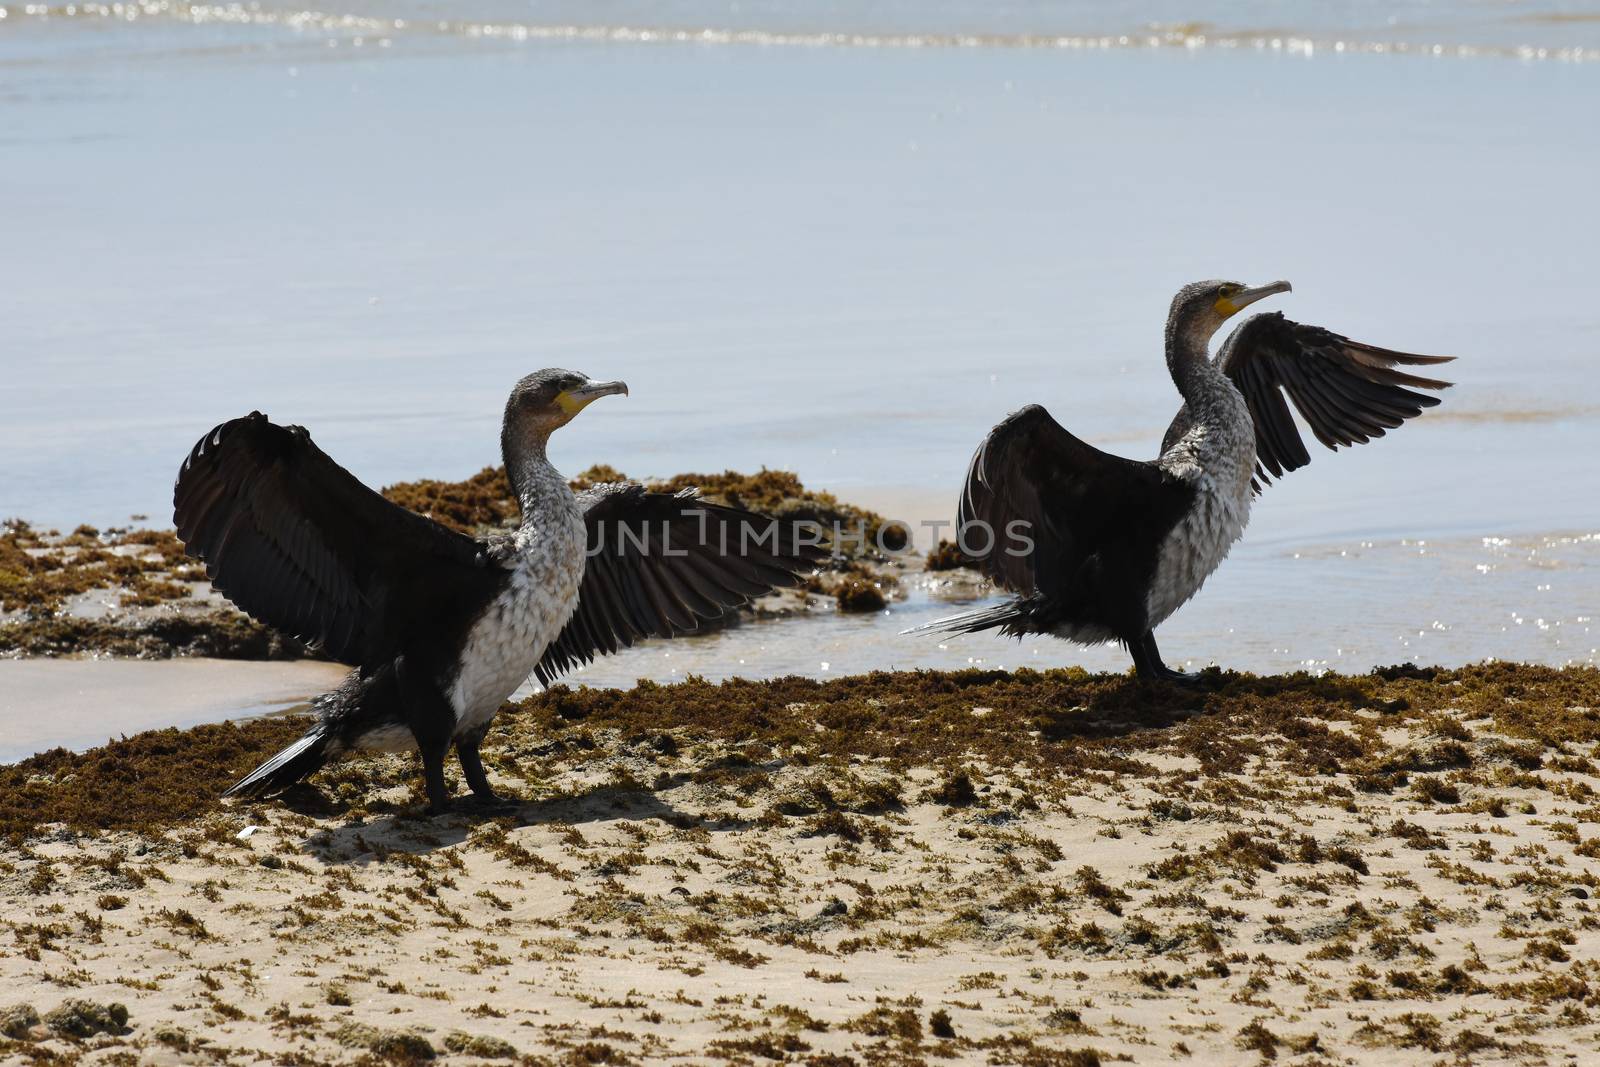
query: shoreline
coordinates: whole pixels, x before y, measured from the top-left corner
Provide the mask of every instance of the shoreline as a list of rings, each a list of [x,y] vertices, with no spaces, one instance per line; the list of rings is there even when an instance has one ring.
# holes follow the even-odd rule
[[[0,659],[0,767],[57,746],[80,752],[104,743],[107,739],[167,727],[182,729],[213,722],[251,719],[303,707],[318,694],[338,685],[349,669],[320,660],[270,661],[180,657],[160,660],[102,657],[71,661],[71,668],[55,658]]]
[[[1286,26],[1274,21],[1265,26],[1218,25],[1206,19],[1174,24],[1131,21],[1092,30],[1065,24],[1053,30],[1021,30],[1001,28],[891,28],[873,25],[840,26],[792,25],[660,23],[645,19],[626,24],[508,21],[491,17],[438,19],[419,12],[412,17],[258,8],[141,4],[124,9],[98,5],[0,5],[0,22],[10,15],[20,23],[81,22],[157,22],[169,25],[225,25],[237,28],[286,29],[325,34],[329,41],[346,40],[359,50],[373,37],[383,49],[399,42],[436,39],[490,42],[505,45],[618,45],[920,51],[1018,50],[1075,53],[1115,51],[1190,53],[1198,51],[1297,57],[1390,56],[1431,59],[1584,62],[1600,59],[1600,47],[1516,39],[1510,34],[1579,21],[1563,12],[1518,13],[1493,26],[1500,40],[1446,40],[1424,25],[1389,26],[1383,32],[1354,24],[1346,29]]]
[[[150,659],[189,657],[248,660],[320,659],[314,652],[248,617],[211,589],[202,565],[188,556],[171,529],[78,526],[68,534],[36,529],[23,520],[9,519],[0,530],[0,658],[53,657],[85,654]],[[802,586],[764,596],[722,626],[744,619],[802,616],[821,611],[863,612],[880,610],[894,595],[903,575],[921,569],[927,547],[897,535],[878,512],[841,501],[831,493],[807,489],[793,474],[764,470],[757,473],[685,474],[645,482],[651,489],[668,493],[699,487],[708,501],[743,507],[776,517],[803,519],[847,532],[833,557]],[[391,501],[459,531],[483,537],[514,524],[518,513],[502,468],[487,468],[459,482],[430,479],[399,483],[381,490]],[[627,477],[613,468],[600,464],[571,480],[575,489]],[[972,571],[972,596],[985,587]],[[960,562],[946,559],[932,567],[947,570]],[[895,549],[889,555],[876,549],[879,540]]]
[[[262,1054],[337,1063],[424,1059],[640,1063],[707,1054],[723,1061],[1089,1063],[1381,1055],[1393,1063],[1559,1059],[1600,1049],[1597,878],[1600,671],[1501,664],[1453,671],[1398,666],[1367,675],[1263,677],[1211,671],[1197,692],[1078,671],[946,672],[552,691],[504,710],[484,746],[491,777],[518,801],[507,812],[420,818],[414,760],[378,754],[336,764],[286,803],[219,805],[219,789],[300,727],[282,718],[139,735],[79,756],[53,752],[0,771],[0,829],[11,843],[0,871],[0,981],[39,1018],[0,1037],[0,1055],[251,1063]],[[50,1027],[54,1020],[111,1020],[87,1039]]]
[[[64,534],[11,519],[0,530],[0,677],[9,682],[0,705],[0,766],[54,745],[80,749],[108,736],[153,728],[246,720],[302,703],[335,685],[347,669],[247,616],[211,588],[202,564],[188,557],[172,529],[79,526]],[[647,483],[663,493],[703,486],[706,499],[847,529],[838,553],[797,588],[777,590],[722,620],[702,621],[697,637],[777,619],[814,619],[875,612],[909,595],[908,579],[937,573],[949,596],[959,600],[980,596],[988,584],[944,545],[925,559],[916,538],[889,555],[874,548],[886,521],[878,512],[840,501],[831,493],[809,490],[791,473],[764,470],[758,473],[686,474]],[[518,511],[501,468],[488,468],[459,481],[428,479],[391,485],[382,492],[396,503],[465,533],[487,537],[515,523]],[[572,479],[575,490],[627,477],[603,464]],[[215,693],[197,693],[189,680],[197,671],[211,679]],[[586,668],[579,668],[566,681],[582,685]]]

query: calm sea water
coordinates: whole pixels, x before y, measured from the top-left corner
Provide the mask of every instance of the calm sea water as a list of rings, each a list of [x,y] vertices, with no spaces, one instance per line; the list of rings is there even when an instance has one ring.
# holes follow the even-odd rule
[[[603,460],[635,475],[767,465],[914,519],[948,516],[967,456],[989,426],[1022,403],[1039,401],[1082,437],[1124,454],[1149,457],[1178,401],[1160,358],[1161,325],[1172,291],[1191,278],[1291,279],[1296,291],[1270,307],[1389,347],[1460,355],[1445,406],[1386,441],[1315,461],[1261,498],[1248,537],[1206,591],[1169,625],[1169,658],[1254,667],[1516,657],[1558,662],[1594,659],[1600,435],[1600,217],[1592,185],[1600,166],[1600,5],[1572,3],[796,3],[346,0],[314,11],[279,5],[5,5],[0,44],[0,512],[54,525],[166,519],[176,464],[203,429],[252,408],[311,427],[321,445],[370,483],[465,475],[494,460],[504,391],[525,371],[557,364],[630,381],[633,397],[598,405],[558,437],[554,458],[570,472]],[[894,633],[949,607],[921,593],[890,618],[754,628],[620,658],[588,676],[607,683],[692,668],[713,675],[989,662],[1121,664],[1120,654],[976,640],[940,646]]]

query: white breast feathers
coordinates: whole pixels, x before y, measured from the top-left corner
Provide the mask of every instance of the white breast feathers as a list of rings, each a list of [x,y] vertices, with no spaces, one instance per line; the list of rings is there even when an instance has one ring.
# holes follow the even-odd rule
[[[1254,429],[1247,405],[1229,382],[1199,415],[1190,431],[1160,458],[1157,465],[1196,488],[1192,507],[1172,529],[1159,548],[1154,576],[1147,597],[1147,625],[1153,630],[1195,594],[1241,536],[1248,521],[1252,501],[1251,478],[1255,460]]]
[[[471,629],[463,647],[458,670],[446,693],[456,713],[456,736],[483,727],[507,698],[529,677],[549,643],[557,637],[576,609],[585,561],[585,527],[575,506],[563,513],[526,525],[516,534],[516,550],[505,586]]]

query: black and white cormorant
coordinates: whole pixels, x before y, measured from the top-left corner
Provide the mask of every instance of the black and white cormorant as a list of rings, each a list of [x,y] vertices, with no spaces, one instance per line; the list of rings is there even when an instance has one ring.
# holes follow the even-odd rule
[[[481,801],[495,800],[478,749],[497,709],[531,673],[545,684],[569,668],[651,636],[673,636],[795,580],[824,554],[798,525],[704,502],[691,493],[659,494],[632,483],[605,484],[576,494],[547,458],[548,437],[596,398],[628,392],[623,382],[595,383],[582,374],[550,368],[519,380],[505,405],[501,444],[506,468],[522,512],[519,527],[508,536],[476,539],[402,508],[365,486],[321,451],[303,428],[278,426],[258,412],[219,425],[201,438],[182,465],[175,487],[175,524],[188,552],[203,561],[215,587],[248,614],[356,668],[341,686],[315,701],[319,719],[306,734],[235,784],[226,795],[268,795],[293,786],[339,753],[358,747],[420,751],[431,811],[448,807],[443,765],[453,744],[468,785]]]
[[[992,429],[971,460],[957,515],[964,549],[997,585],[1017,595],[999,605],[939,620],[919,629],[958,633],[997,629],[1008,635],[1048,634],[1086,644],[1116,640],[1129,649],[1140,677],[1190,679],[1164,665],[1152,631],[1199,590],[1245,529],[1253,497],[1270,481],[1311,462],[1284,397],[1286,392],[1318,440],[1331,449],[1369,441],[1440,401],[1415,389],[1439,390],[1451,384],[1398,370],[1398,366],[1444,363],[1454,357],[1412,355],[1374,347],[1273,313],[1250,316],[1234,330],[1212,361],[1207,344],[1224,321],[1263,297],[1290,291],[1287,281],[1251,288],[1232,282],[1204,281],[1181,288],[1172,304],[1166,328],[1166,364],[1183,402],[1153,463],[1106,454],[1069,433],[1038,404],[1023,408]]]

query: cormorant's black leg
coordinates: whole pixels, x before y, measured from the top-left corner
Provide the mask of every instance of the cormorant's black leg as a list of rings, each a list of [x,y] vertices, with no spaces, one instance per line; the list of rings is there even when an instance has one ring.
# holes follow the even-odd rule
[[[1138,676],[1148,680],[1161,680],[1183,684],[1191,684],[1199,680],[1198,674],[1185,673],[1168,668],[1163,662],[1152,631],[1147,633],[1138,641],[1129,644],[1129,649],[1133,656]]]
[[[396,658],[395,667],[401,702],[408,724],[417,743],[423,766],[426,792],[429,800],[428,815],[439,815],[449,810],[450,800],[444,777],[444,763],[450,749],[455,716],[454,710],[436,688],[419,672],[413,670],[406,656]]]
[[[501,798],[494,792],[488,780],[480,757],[479,746],[483,736],[482,732],[461,736],[457,741],[457,756],[467,783],[478,800],[490,804],[499,802]]]
[[[1142,637],[1124,642],[1134,662],[1136,676],[1143,680],[1151,680],[1158,677],[1158,666],[1160,662],[1158,657],[1153,658],[1148,646],[1149,634]]]
[[[429,742],[419,737],[419,747],[423,764],[426,791],[429,799],[428,814],[433,815],[443,814],[449,810],[450,800],[444,777],[444,761],[449,749],[448,737],[442,742]]]

